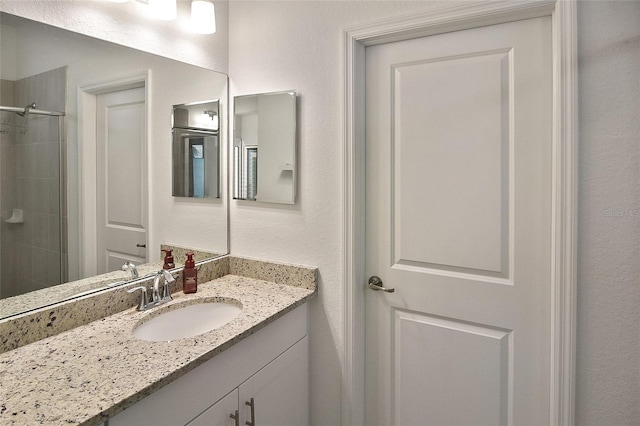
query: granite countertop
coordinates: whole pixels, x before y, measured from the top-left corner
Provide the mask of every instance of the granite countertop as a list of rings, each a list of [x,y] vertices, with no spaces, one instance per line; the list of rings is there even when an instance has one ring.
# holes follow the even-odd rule
[[[49,425],[74,424],[97,425],[208,360],[303,303],[315,294],[316,290],[234,275],[227,275],[199,285],[197,294],[186,295],[181,292],[175,293],[173,301],[141,313],[132,308],[13,350],[0,355],[0,425],[44,424]],[[149,342],[134,338],[130,331],[137,323],[173,305],[193,303],[204,298],[219,298],[232,299],[242,304],[243,312],[224,326],[198,336],[167,342]]]

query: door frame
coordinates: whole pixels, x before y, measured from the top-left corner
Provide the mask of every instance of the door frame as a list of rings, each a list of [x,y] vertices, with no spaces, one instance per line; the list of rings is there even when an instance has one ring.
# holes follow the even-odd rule
[[[78,86],[78,126],[77,133],[78,137],[79,197],[78,203],[80,207],[79,218],[80,231],[79,240],[79,271],[81,277],[97,275],[97,262],[95,250],[97,239],[96,187],[97,183],[96,166],[97,130],[97,97],[102,94],[141,87],[145,87],[145,119],[146,131],[144,153],[147,161],[142,165],[148,188],[144,188],[144,195],[147,205],[147,224],[150,216],[150,204],[148,187],[150,120],[150,70],[116,79],[96,81]]]
[[[362,25],[345,30],[343,35],[344,71],[344,86],[343,215],[344,251],[343,264],[345,301],[344,306],[344,355],[342,369],[342,425],[364,425],[365,353],[365,211],[365,47],[454,31],[550,15],[552,22],[553,92],[552,179],[552,240],[551,349],[549,354],[551,367],[550,390],[550,425],[572,425],[574,421],[576,315],[576,267],[577,149],[577,61],[576,2],[569,0],[534,0],[525,2],[490,1],[464,4],[454,7]]]

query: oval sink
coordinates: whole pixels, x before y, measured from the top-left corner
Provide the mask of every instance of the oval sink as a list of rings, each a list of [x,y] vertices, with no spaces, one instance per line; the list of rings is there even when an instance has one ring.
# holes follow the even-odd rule
[[[148,341],[168,341],[195,336],[218,328],[226,324],[235,318],[242,312],[241,308],[231,303],[219,302],[206,302],[193,304],[165,312],[135,327],[132,333],[137,338]]]

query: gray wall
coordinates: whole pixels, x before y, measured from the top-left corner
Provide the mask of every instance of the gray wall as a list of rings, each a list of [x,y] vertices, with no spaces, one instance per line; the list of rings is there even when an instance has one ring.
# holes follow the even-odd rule
[[[578,6],[580,126],[579,130],[578,293],[577,388],[576,422],[580,425],[640,425],[640,133],[640,1],[581,1]]]

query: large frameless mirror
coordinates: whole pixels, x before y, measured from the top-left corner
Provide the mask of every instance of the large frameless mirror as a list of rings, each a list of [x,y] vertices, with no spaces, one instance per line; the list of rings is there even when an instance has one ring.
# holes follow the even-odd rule
[[[236,199],[275,203],[294,204],[296,192],[296,91],[285,91],[234,97],[234,123],[233,142],[234,180],[234,198]]]
[[[228,203],[226,197],[226,143],[228,100],[228,79],[225,74],[115,44],[5,13],[0,13],[0,236],[0,320],[127,281],[133,273],[121,270],[124,260],[137,265],[141,275],[162,267],[160,246],[183,247],[204,253],[203,258],[228,254]],[[193,194],[218,198],[178,198],[171,195],[172,107],[202,100],[216,104],[194,106],[207,124],[194,126],[203,134],[188,137],[193,148],[191,169]],[[209,158],[218,169],[207,172]],[[176,266],[184,261],[184,254],[175,256]]]
[[[219,111],[219,101],[213,101],[197,102],[173,106],[173,129],[172,157],[173,167],[173,196],[182,197],[207,198],[220,198],[219,182],[220,178],[220,152],[218,115]]]

